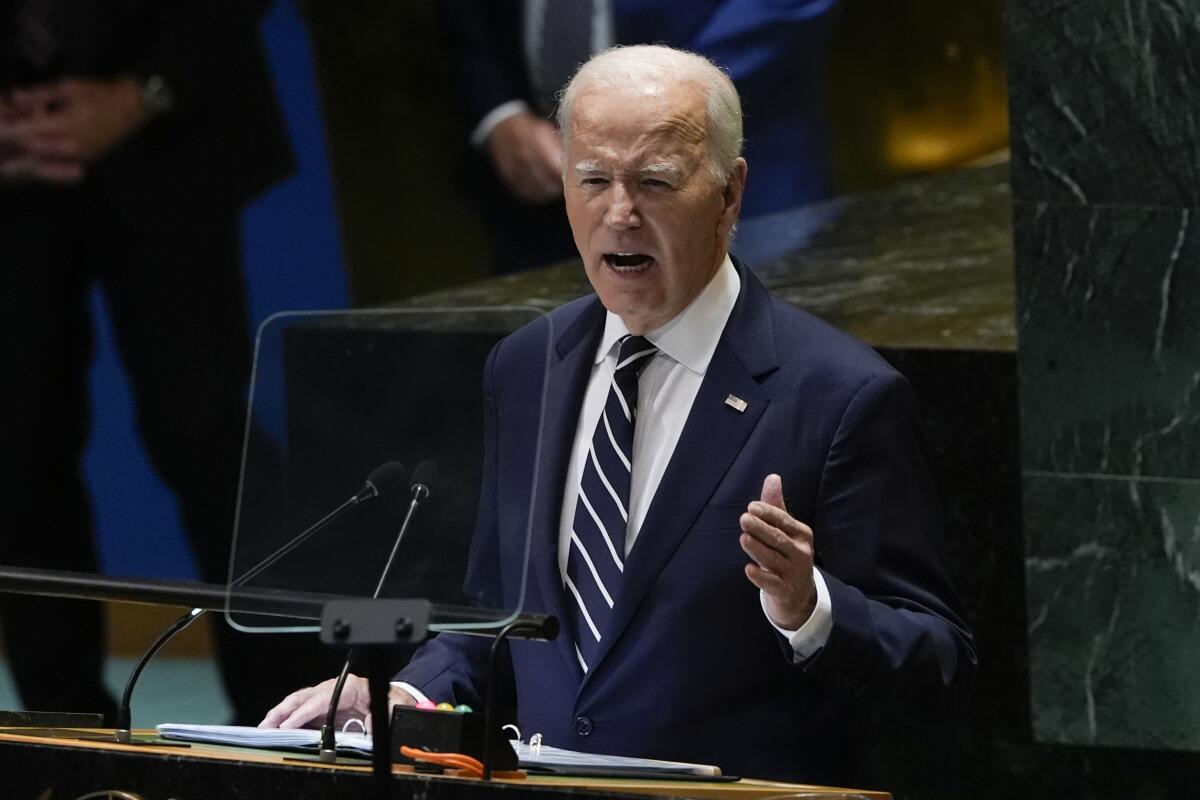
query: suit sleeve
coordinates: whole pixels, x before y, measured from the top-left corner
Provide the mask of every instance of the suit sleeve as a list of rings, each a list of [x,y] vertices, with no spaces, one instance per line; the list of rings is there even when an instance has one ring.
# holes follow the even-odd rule
[[[918,725],[930,726],[963,717],[968,709],[977,661],[970,634],[958,611],[958,600],[942,565],[939,503],[924,461],[914,398],[907,382],[896,373],[876,377],[859,390],[845,410],[824,466],[814,524],[816,561],[830,591],[834,624],[824,648],[801,666],[807,674],[872,709]]]
[[[692,21],[690,29],[680,27],[688,16],[675,13],[671,2],[653,1],[624,2],[616,2],[618,30],[622,43],[661,41],[703,54],[727,69],[742,94],[755,93],[757,85],[780,81],[793,70],[791,66],[820,60],[838,0],[722,0],[710,3],[711,9],[700,19]]]
[[[514,100],[529,100],[529,89],[520,27],[522,23],[521,4],[512,0],[447,0],[435,4],[439,28],[445,49],[449,56],[467,130],[473,130],[489,112],[506,102]]]
[[[154,4],[133,44],[129,57],[130,66],[141,76],[162,75],[172,89],[178,115],[185,115],[214,106],[214,96],[226,91],[239,80],[258,79],[257,73],[249,74],[251,69],[263,70],[261,46],[258,40],[258,23],[270,4],[270,0],[243,2],[236,0],[172,0]]]

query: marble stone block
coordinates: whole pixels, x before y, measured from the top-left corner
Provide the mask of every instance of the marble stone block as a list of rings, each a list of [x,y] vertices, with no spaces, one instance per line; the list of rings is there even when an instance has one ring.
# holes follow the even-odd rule
[[[1014,194],[1020,200],[1039,200],[1076,205],[1115,204],[1197,206],[1200,195],[1200,106],[1196,101],[1200,78],[1200,7],[1198,0],[1121,1],[1021,0],[1007,4],[1007,35]]]
[[[1048,742],[1133,747],[1200,749],[1200,693],[1196,692],[1196,665],[1200,663],[1200,481],[1176,479],[1099,479],[1027,474],[1023,483],[1033,728],[1036,739]]]
[[[1024,470],[1140,476],[1200,477],[1200,270],[1200,212],[1186,208],[1070,207],[1021,203],[1014,214],[1017,253],[1020,392]]]

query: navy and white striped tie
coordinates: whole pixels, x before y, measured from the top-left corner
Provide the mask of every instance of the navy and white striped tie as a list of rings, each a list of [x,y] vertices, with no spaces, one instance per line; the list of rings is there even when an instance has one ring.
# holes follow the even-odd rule
[[[639,373],[657,351],[656,347],[643,337],[627,335],[620,340],[616,367],[605,404],[591,441],[581,477],[568,554],[565,582],[571,613],[577,656],[585,674],[603,636],[623,574],[630,490],[633,435],[637,403]]]

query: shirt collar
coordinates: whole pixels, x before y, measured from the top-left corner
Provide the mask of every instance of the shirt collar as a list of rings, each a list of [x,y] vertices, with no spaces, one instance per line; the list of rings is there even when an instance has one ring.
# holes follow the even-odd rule
[[[740,291],[740,277],[727,254],[711,281],[692,302],[672,320],[645,335],[660,351],[699,375],[705,373]],[[618,340],[630,332],[619,316],[610,311],[606,315],[604,331],[595,356],[595,363],[599,364],[612,350]]]

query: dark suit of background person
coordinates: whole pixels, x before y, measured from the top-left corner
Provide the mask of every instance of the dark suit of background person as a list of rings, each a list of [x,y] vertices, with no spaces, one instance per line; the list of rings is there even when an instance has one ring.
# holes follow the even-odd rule
[[[566,748],[713,763],[734,774],[808,782],[843,783],[852,780],[855,751],[854,710],[869,709],[919,725],[962,716],[968,703],[976,656],[939,554],[939,505],[925,465],[913,396],[907,382],[866,346],[768,293],[749,270],[738,264],[741,289],[680,438],[631,551],[598,659],[584,677],[567,626],[554,643],[512,642],[512,674],[498,690],[516,703],[523,735],[541,732],[548,744]],[[485,367],[486,458],[479,516],[466,586],[475,599],[489,606],[519,606],[532,457],[542,402],[546,412],[525,609],[570,619],[557,557],[558,523],[566,469],[584,392],[606,312],[594,294],[551,312],[552,335],[545,320],[531,324],[497,345]],[[739,543],[739,517],[759,494],[766,472],[779,472],[790,515],[812,524],[816,560],[832,599],[833,629],[822,651],[798,666],[791,663],[791,646],[768,624],[756,589],[743,574],[747,558]],[[397,677],[436,700],[479,705],[489,639],[444,634],[431,641]],[[545,398],[541,394],[546,335],[554,336]],[[730,393],[748,402],[743,414],[725,404]]]
[[[792,208],[827,197],[831,190],[823,88],[826,39],[837,0],[796,0],[766,3],[755,0],[611,0],[616,44],[660,43],[702,54],[727,70],[741,93],[745,118],[745,156],[755,169],[745,195],[742,219]],[[538,111],[526,61],[521,0],[450,0],[436,4],[456,77],[467,136],[490,111],[511,100],[522,100]],[[502,182],[484,148],[469,151],[455,177],[460,189],[479,209],[493,248],[495,270],[507,273],[577,256],[560,199],[536,206],[519,202]]]
[[[0,448],[0,505],[6,518],[0,536],[0,563],[95,572],[97,561],[80,462],[88,431],[86,377],[91,348],[87,295],[92,280],[102,285],[112,313],[116,338],[136,399],[139,426],[154,465],[176,494],[203,579],[225,582],[241,447],[250,352],[246,303],[240,262],[239,217],[241,206],[292,171],[292,157],[256,32],[260,7],[238,0],[47,0],[53,51],[41,66],[29,64],[15,46],[20,4],[42,0],[19,0],[0,11],[0,87],[6,93],[68,78],[161,77],[173,95],[174,107],[86,166],[82,180],[61,186],[33,181],[0,186],[0,340],[3,344],[3,444]],[[0,605],[6,655],[22,700],[28,708],[113,712],[113,703],[101,684],[104,639],[101,607],[94,603],[4,597]],[[217,626],[226,683],[239,720],[256,719],[273,698],[224,624]]]

